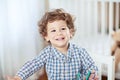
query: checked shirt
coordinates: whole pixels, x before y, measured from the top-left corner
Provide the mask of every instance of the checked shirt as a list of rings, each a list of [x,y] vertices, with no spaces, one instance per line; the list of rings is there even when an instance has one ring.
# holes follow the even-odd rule
[[[83,77],[87,74],[88,70],[93,70],[98,71],[97,67],[96,67],[94,62],[93,60],[84,48],[79,47],[74,44],[70,43],[69,42],[69,46],[68,50],[67,55],[65,55],[60,52],[55,48],[53,46],[49,45],[45,48],[42,50],[41,51],[39,55],[33,59],[25,63],[22,68],[18,71],[16,75],[22,78],[22,80],[26,80],[26,79],[44,66],[46,67],[47,77],[48,75],[48,80],[76,80],[77,74],[80,74],[79,79],[79,80],[83,80]]]

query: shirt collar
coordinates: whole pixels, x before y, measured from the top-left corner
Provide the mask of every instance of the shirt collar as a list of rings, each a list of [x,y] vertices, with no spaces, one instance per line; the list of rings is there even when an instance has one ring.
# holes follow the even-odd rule
[[[68,58],[72,58],[74,51],[73,45],[70,43],[69,42],[69,47],[67,53],[67,55],[66,56],[60,52],[55,48],[52,46],[51,45],[51,50],[53,54],[56,58],[64,60],[64,59]]]
[[[74,56],[74,47],[72,43],[69,43],[69,46],[67,54],[68,57],[71,58]]]

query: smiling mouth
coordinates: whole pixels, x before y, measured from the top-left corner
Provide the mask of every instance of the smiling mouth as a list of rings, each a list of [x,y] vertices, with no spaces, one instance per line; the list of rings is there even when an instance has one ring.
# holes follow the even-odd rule
[[[59,39],[55,39],[58,41],[64,40],[64,38],[57,38]]]

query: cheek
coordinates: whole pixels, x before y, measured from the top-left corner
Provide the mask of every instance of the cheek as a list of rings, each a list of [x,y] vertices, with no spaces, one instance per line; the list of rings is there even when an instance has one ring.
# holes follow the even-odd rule
[[[65,34],[69,37],[71,37],[72,34],[69,32],[68,32]]]
[[[55,37],[55,34],[49,34],[49,37],[50,39]]]

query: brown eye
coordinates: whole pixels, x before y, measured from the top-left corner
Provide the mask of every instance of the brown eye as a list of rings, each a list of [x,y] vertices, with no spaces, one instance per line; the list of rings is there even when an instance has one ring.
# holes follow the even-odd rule
[[[51,32],[56,32],[56,30],[51,30]]]
[[[62,30],[66,30],[66,28],[62,28]]]

